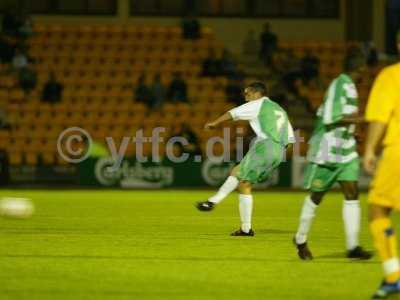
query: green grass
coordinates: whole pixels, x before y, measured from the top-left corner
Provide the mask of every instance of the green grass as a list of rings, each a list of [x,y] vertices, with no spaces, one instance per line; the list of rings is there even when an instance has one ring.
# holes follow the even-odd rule
[[[351,262],[343,257],[344,241],[341,216],[342,195],[333,193],[327,196],[317,215],[310,238],[310,243],[316,259],[312,262],[298,261],[291,239],[296,228],[298,215],[305,193],[255,192],[254,228],[256,233],[254,238],[234,238],[229,236],[231,231],[238,228],[237,196],[233,194],[212,213],[200,213],[194,209],[193,203],[211,194],[207,191],[24,191],[1,190],[0,196],[17,196],[30,197],[34,200],[37,211],[33,218],[26,220],[0,219],[0,299],[209,299],[313,299],[353,299],[367,299],[377,286],[381,278],[380,264],[377,259],[367,262]],[[371,248],[364,212],[362,243]],[[365,204],[365,194],[362,199]]]

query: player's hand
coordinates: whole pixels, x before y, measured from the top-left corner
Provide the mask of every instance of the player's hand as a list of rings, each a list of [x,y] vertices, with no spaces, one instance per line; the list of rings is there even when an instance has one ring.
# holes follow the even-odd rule
[[[363,159],[363,166],[365,170],[368,174],[373,174],[376,168],[377,161],[377,157],[374,152],[367,151],[366,152]]]
[[[217,125],[213,122],[208,122],[210,123],[206,123],[204,127],[204,129],[208,130],[213,129],[215,129]]]
[[[359,133],[355,133],[354,136],[357,143],[361,143],[365,140],[363,135]]]

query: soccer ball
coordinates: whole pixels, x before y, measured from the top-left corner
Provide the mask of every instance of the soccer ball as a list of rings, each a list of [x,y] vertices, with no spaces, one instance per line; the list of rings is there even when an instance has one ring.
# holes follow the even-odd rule
[[[34,206],[30,199],[26,198],[20,198],[6,197],[1,199],[0,200],[0,216],[12,218],[18,218],[23,219],[28,218],[32,216],[34,212]]]

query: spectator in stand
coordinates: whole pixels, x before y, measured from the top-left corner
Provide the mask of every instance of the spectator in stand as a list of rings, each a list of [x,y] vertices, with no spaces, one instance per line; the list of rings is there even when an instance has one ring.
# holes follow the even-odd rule
[[[165,100],[166,94],[166,87],[162,84],[161,80],[161,76],[159,72],[154,77],[152,85],[150,86],[151,100],[151,107],[153,108],[157,108],[161,107]]]
[[[221,70],[220,74],[219,75],[230,77],[236,77],[236,76],[238,73],[236,64],[234,61],[234,60],[231,55],[227,49],[224,49],[222,56],[219,63]]]
[[[33,22],[31,17],[29,16],[25,16],[22,20],[21,24],[18,29],[18,35],[23,39],[29,38],[29,37],[33,35]]]
[[[255,35],[255,31],[253,30],[249,30],[244,41],[243,46],[243,54],[253,56],[253,55],[256,56],[259,52],[259,45]]]
[[[264,27],[264,31],[262,33],[260,37],[260,46],[261,44],[260,53],[260,59],[264,61],[265,66],[269,67],[273,67],[273,56],[276,51],[278,47],[278,40],[277,35],[272,32],[271,32],[269,23],[265,23]]]
[[[169,86],[167,96],[170,101],[177,102],[177,101],[186,102],[188,101],[187,94],[187,87],[186,83],[182,77],[182,75],[180,72],[176,72],[173,74],[173,78]]]
[[[306,53],[305,54],[302,58],[300,62],[302,77],[304,83],[307,84],[311,81],[318,78],[319,76],[319,70],[320,62],[317,56],[314,55],[311,50],[307,49]]]
[[[285,85],[288,92],[297,97],[300,91],[298,90],[302,76],[301,65],[300,67],[300,62],[293,52],[292,50],[288,50],[284,59],[281,66],[282,70],[282,80],[284,85]]]
[[[201,27],[199,22],[194,16],[189,14],[190,15],[188,15],[182,19],[182,23],[181,25],[184,39],[199,39],[201,36]]]
[[[400,28],[400,0],[388,0],[382,2],[386,2],[385,25],[386,30],[385,39],[386,40],[385,45],[385,52],[392,56],[398,56],[397,38],[397,34]]]
[[[377,65],[379,60],[378,53],[378,52],[373,42],[371,40],[370,42],[366,42],[364,45],[364,51],[367,62],[367,64],[369,67],[373,67]]]
[[[174,136],[176,136],[183,137],[188,143],[184,145],[182,143],[178,143],[176,144],[179,148],[180,155],[183,153],[187,153],[192,156],[195,155],[201,154],[201,150],[198,138],[197,136],[191,128],[189,124],[185,123],[182,123],[175,131]]]
[[[35,71],[31,68],[28,66],[25,67],[20,69],[18,73],[19,81],[21,88],[24,90],[25,94],[29,94],[36,86],[37,82],[37,75]]]
[[[11,63],[13,59],[15,53],[15,49],[11,42],[7,37],[6,35],[2,34],[0,36],[0,59],[2,63]]]
[[[28,65],[28,58],[23,51],[19,48],[17,48],[15,52],[15,54],[12,61],[12,66],[14,70],[18,72],[20,70],[27,67]]]
[[[2,108],[0,108],[0,130],[11,130],[11,123],[7,116],[7,115],[6,111]]]
[[[145,80],[145,75],[143,74],[139,77],[138,81],[134,94],[135,100],[139,102],[141,102],[149,106],[151,105],[151,93],[149,87],[146,85]]]
[[[272,99],[286,110],[288,110],[289,107],[288,102],[288,98],[290,97],[285,84],[282,80],[277,80],[279,81],[276,81],[272,84],[271,85],[269,95],[270,93],[270,98]]]
[[[216,58],[216,55],[214,49],[210,48],[208,57],[203,61],[202,68],[202,75],[205,76],[214,77],[219,75],[222,74],[220,61]]]
[[[44,86],[42,93],[42,98],[41,98],[43,102],[54,103],[60,102],[62,98],[63,85],[59,82],[58,82],[54,72],[51,72],[49,78],[49,79]]]
[[[225,89],[225,93],[227,100],[235,104],[235,106],[239,106],[244,103],[244,97],[242,92],[243,90],[242,83],[241,81],[237,79],[231,78],[228,83]]]
[[[2,31],[7,35],[15,36],[17,33],[18,29],[21,25],[18,19],[17,12],[16,14],[15,8],[11,7],[10,7],[8,8],[7,8],[3,16],[2,25]]]

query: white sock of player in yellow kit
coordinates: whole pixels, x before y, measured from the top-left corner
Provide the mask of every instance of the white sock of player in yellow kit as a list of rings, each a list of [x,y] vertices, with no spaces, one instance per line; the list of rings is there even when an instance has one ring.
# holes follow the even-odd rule
[[[252,195],[239,194],[239,208],[241,223],[241,230],[246,233],[250,232],[251,226],[252,213],[253,205],[253,199]]]
[[[359,200],[344,200],[343,207],[343,216],[344,226],[346,238],[346,246],[347,250],[352,250],[359,245],[359,234],[360,230],[361,212]]]
[[[232,176],[229,176],[224,183],[220,188],[216,194],[208,199],[208,201],[217,204],[219,203],[233,191],[238,187],[239,181],[236,177]]]

